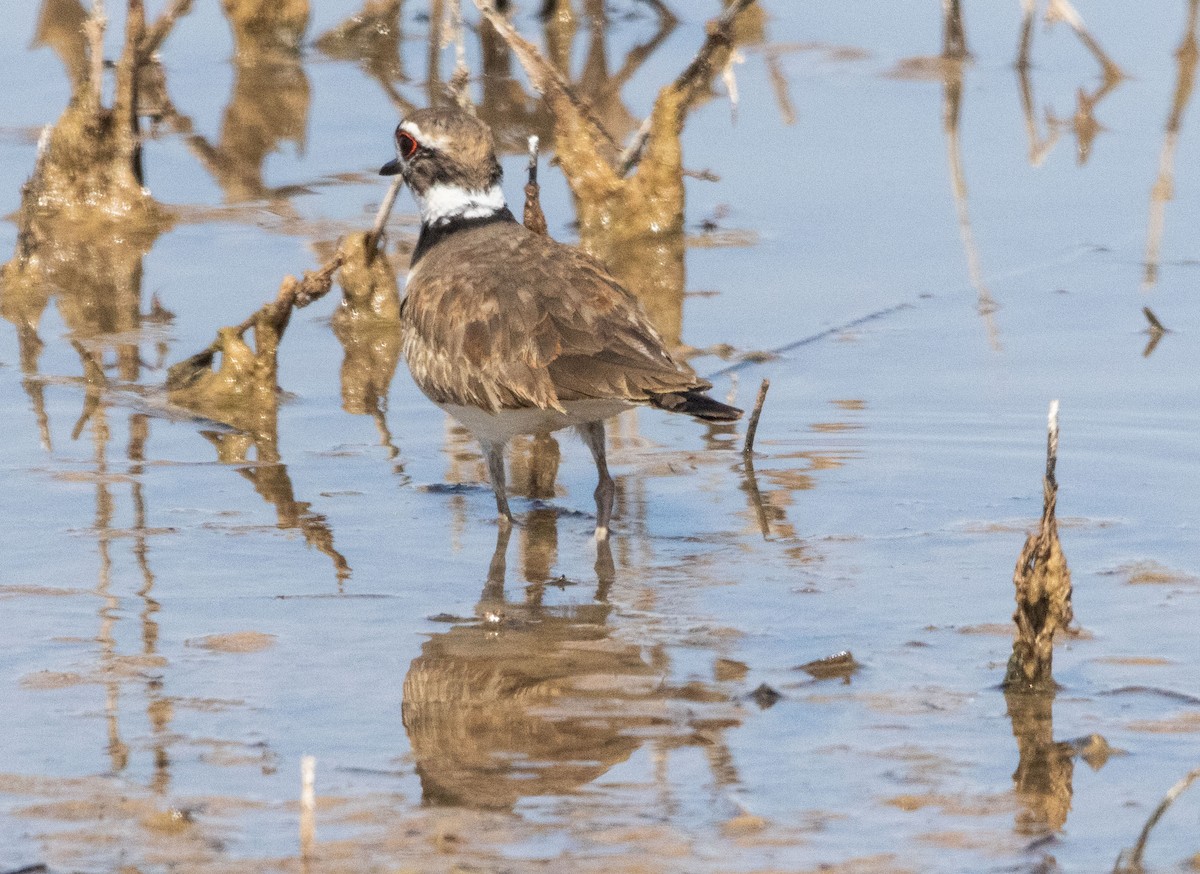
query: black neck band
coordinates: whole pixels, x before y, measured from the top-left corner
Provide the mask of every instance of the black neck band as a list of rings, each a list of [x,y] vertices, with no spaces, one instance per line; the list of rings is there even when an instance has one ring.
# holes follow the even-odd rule
[[[444,219],[433,225],[422,224],[417,243],[409,266],[413,268],[429,249],[453,233],[498,222],[517,222],[510,209],[506,206],[497,211],[485,216],[471,218],[451,217]]]

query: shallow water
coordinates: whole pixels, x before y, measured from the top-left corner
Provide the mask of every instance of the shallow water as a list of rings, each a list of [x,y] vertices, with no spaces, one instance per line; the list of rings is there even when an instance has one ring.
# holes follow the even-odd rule
[[[165,404],[164,371],[271,298],[282,276],[314,267],[340,234],[368,227],[386,186],[373,172],[387,157],[396,110],[375,78],[311,44],[358,9],[352,2],[316,2],[302,63],[238,90],[228,28],[216,4],[198,3],[162,48],[170,96],[193,130],[159,129],[144,147],[148,187],[177,214],[137,267],[135,310],[147,314],[156,295],[172,321],[106,322],[101,289],[59,288],[37,324],[41,355],[24,371],[16,329],[0,330],[0,411],[9,428],[0,456],[4,557],[0,580],[0,871],[42,862],[52,870],[350,870],[913,871],[1110,870],[1169,786],[1200,763],[1195,628],[1200,624],[1195,309],[1198,144],[1191,125],[1185,3],[1146,8],[1078,2],[1091,33],[1127,75],[1091,111],[1099,126],[1089,148],[1077,103],[1101,88],[1100,67],[1067,27],[1035,28],[1028,81],[1038,138],[1058,137],[1033,167],[1016,72],[1020,4],[966,4],[963,19],[972,59],[960,72],[933,63],[943,39],[939,4],[770,4],[760,32],[746,28],[735,124],[723,88],[688,119],[684,163],[720,181],[689,180],[683,338],[691,347],[786,351],[760,365],[700,353],[692,362],[744,406],[770,377],[752,485],[738,453],[742,433],[641,410],[609,427],[619,507],[609,571],[591,543],[593,467],[579,442],[566,437],[553,497],[530,499],[531,449],[517,450],[514,505],[525,521],[505,544],[477,452],[415,389],[402,365],[390,387],[385,423],[343,411],[332,297],[296,314],[280,349],[279,463],[255,463],[235,432]],[[1012,566],[1040,512],[1047,403],[1062,400],[1058,506],[1080,632],[1057,648],[1055,700],[1007,701],[999,686],[1011,646]],[[0,137],[0,198],[10,214],[34,165],[38,132],[66,107],[70,84],[55,53],[31,43],[39,10],[16,3],[0,36],[7,97]],[[701,41],[705,10],[675,9],[682,19],[620,91],[635,125]],[[1145,860],[1152,871],[1194,864],[1197,797],[1185,795],[1155,829]],[[403,73],[388,82],[416,106],[425,104],[428,21],[412,3],[404,9]],[[656,32],[649,6],[614,3],[605,35],[609,70]],[[543,199],[553,235],[572,236],[573,207],[560,173],[543,165]],[[301,839],[300,756],[317,758],[315,839]],[[847,649],[862,667],[847,675],[816,679],[796,667]],[[105,362],[109,386],[88,391],[75,342]],[[1075,755],[1059,744],[1096,734],[1120,755]],[[403,194],[391,239],[411,243],[416,221]],[[505,156],[509,198],[519,204],[524,157]],[[1144,305],[1172,331],[1148,351]],[[572,56],[582,67],[591,31],[582,14]],[[0,224],[0,249],[14,250],[16,224]],[[751,695],[764,682],[783,696],[772,705]],[[792,125],[771,80],[785,79]],[[539,28],[528,9],[515,19],[527,35]]]

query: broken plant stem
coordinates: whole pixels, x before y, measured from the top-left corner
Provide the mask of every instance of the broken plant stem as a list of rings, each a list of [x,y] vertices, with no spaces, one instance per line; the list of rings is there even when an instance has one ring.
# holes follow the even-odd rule
[[[783,123],[789,126],[795,124],[797,118],[795,108],[791,98],[789,82],[781,64],[778,52],[768,51],[765,56],[767,68],[771,81]]]
[[[1148,819],[1128,859],[1127,860],[1123,851],[1114,869],[1114,874],[1139,874],[1143,871],[1142,858],[1146,844],[1152,830],[1170,806],[1192,783],[1200,777],[1200,768],[1195,768],[1169,790]]]
[[[759,525],[760,531],[765,541],[770,538],[771,534],[769,519],[758,484],[752,455],[746,455],[744,459],[744,469],[746,488]]]
[[[529,155],[528,170],[528,181],[524,190],[525,198],[523,222],[527,229],[543,235],[548,235],[547,223],[540,204],[540,188],[537,178],[538,168],[539,138],[535,135],[529,137],[528,142]]]
[[[769,379],[764,378],[761,383],[753,410],[749,419],[743,451],[743,457],[748,458],[753,456],[755,438],[760,418],[770,384]]]
[[[234,328],[236,336],[241,336],[252,327],[256,326],[261,318],[270,311],[282,307],[288,310],[302,308],[321,298],[331,289],[333,276],[345,261],[345,254],[340,250],[315,271],[306,271],[302,279],[298,280],[291,276],[285,277],[275,300],[266,304]],[[215,345],[212,349],[220,349],[219,345]]]
[[[537,185],[539,150],[540,141],[538,135],[531,135],[528,139],[528,184]]]
[[[1074,30],[1079,39],[1100,64],[1106,78],[1118,80],[1124,77],[1124,73],[1116,63],[1111,60],[1088,30],[1081,17],[1068,0],[1050,0],[1045,11],[1045,20],[1048,25],[1058,21],[1064,21]]]
[[[402,175],[396,175],[393,180],[378,210],[374,224],[368,236],[367,243],[368,256],[372,258],[383,234],[385,226],[400,189],[404,183]]]
[[[1056,497],[1057,489],[1057,484],[1055,475],[1059,435],[1059,401],[1056,399],[1051,401],[1048,413],[1048,428],[1046,474],[1046,490],[1049,495]],[[1056,501],[1047,499],[1046,504],[1046,513],[1053,519]]]
[[[1150,326],[1145,331],[1149,336],[1148,342],[1143,352],[1143,357],[1149,357],[1154,351],[1161,340],[1170,330],[1166,328],[1151,310],[1147,307],[1143,307],[1143,312]]]
[[[769,519],[758,484],[754,463],[754,442],[760,417],[770,383],[768,379],[763,379],[761,383],[749,421],[742,453],[747,492],[756,515],[763,538],[768,539],[771,534]],[[732,377],[736,383],[736,372]]]
[[[1056,520],[1057,484],[1055,476],[1059,433],[1058,422],[1059,402],[1055,400],[1050,403],[1048,422],[1047,455],[1043,488],[1043,511],[1038,530],[1027,537],[1014,570],[1013,581],[1016,592],[1016,608],[1013,615],[1016,633],[1003,685],[1007,689],[1050,693],[1055,687],[1052,671],[1054,635],[1067,630],[1073,618],[1070,572],[1059,540]]]

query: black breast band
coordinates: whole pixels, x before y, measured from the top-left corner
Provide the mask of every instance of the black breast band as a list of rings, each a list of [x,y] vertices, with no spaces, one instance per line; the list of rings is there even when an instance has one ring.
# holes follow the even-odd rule
[[[428,250],[451,234],[468,229],[480,227],[499,222],[516,222],[515,218],[507,206],[489,215],[472,218],[451,217],[433,225],[423,224],[420,231],[417,244],[410,263],[410,268],[416,265]]]

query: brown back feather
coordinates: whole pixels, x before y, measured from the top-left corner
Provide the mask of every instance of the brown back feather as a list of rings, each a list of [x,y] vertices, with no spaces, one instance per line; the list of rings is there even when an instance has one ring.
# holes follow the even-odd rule
[[[417,385],[436,402],[478,406],[488,410],[529,407],[561,409],[564,402],[592,398],[647,402],[664,393],[702,391],[711,387],[686,364],[673,359],[639,303],[601,265],[578,250],[532,233],[516,223],[498,223],[453,233],[430,249],[410,279],[405,304],[404,351]]]

